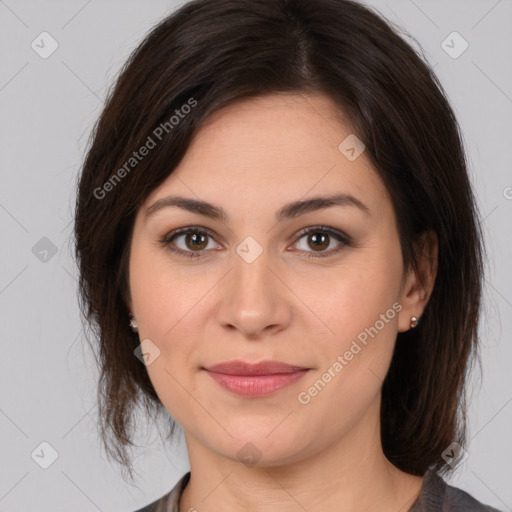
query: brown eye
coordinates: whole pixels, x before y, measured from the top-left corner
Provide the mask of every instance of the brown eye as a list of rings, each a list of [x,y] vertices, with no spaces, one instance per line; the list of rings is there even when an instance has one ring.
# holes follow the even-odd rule
[[[307,239],[309,246],[315,250],[322,250],[326,249],[329,245],[329,235],[321,232],[316,232],[318,233],[309,234]]]
[[[347,235],[327,227],[312,227],[306,229],[302,232],[296,245],[300,252],[308,253],[306,257],[313,258],[333,256],[342,251],[345,247],[350,246],[351,240]]]
[[[160,240],[161,245],[170,251],[183,256],[192,258],[197,257],[206,256],[208,249],[219,248],[217,244],[213,243],[214,239],[213,235],[208,230],[191,227],[179,229],[168,234]]]
[[[208,244],[208,236],[206,233],[198,232],[191,232],[186,234],[185,235],[185,243],[188,248],[192,250],[201,250],[205,248]]]

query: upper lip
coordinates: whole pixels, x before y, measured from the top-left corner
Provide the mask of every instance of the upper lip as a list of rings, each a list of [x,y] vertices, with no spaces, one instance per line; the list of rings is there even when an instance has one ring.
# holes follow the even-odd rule
[[[256,363],[249,363],[238,360],[233,360],[206,367],[204,369],[211,372],[220,373],[230,375],[265,375],[289,373],[294,373],[298,371],[303,371],[309,368],[292,365],[279,361],[271,360],[267,360]]]

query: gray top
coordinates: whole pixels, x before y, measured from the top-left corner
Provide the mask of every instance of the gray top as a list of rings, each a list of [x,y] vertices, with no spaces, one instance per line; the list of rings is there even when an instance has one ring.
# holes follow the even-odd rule
[[[500,512],[499,510],[483,504],[461,489],[446,484],[442,477],[432,470],[428,470],[425,475],[419,495],[417,499],[409,510],[409,512]],[[158,500],[135,512],[179,512],[179,499],[190,478],[190,472],[187,472],[177,483],[171,491]]]

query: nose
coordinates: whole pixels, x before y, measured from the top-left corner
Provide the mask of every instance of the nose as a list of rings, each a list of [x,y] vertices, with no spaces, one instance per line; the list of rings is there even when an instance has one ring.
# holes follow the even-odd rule
[[[289,300],[291,293],[283,282],[283,276],[279,275],[278,265],[272,264],[265,250],[256,260],[249,263],[235,253],[233,260],[233,268],[221,282],[217,312],[217,318],[220,325],[224,328],[232,331],[237,330],[247,339],[260,340],[271,334],[275,334],[289,326],[292,315],[291,311],[292,305]]]

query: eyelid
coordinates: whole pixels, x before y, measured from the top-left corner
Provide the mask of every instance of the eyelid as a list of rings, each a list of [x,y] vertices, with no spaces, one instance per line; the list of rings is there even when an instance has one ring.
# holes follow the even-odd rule
[[[205,257],[201,253],[207,251],[186,251],[172,246],[172,241],[176,238],[184,234],[187,234],[191,232],[197,232],[206,234],[215,241],[217,236],[213,231],[206,227],[194,225],[178,228],[167,233],[159,239],[159,243],[165,248],[170,251],[190,258]]]
[[[304,228],[294,236],[295,240],[294,245],[302,238],[306,235],[313,233],[322,232],[336,239],[340,244],[342,248],[333,249],[326,251],[297,251],[309,253],[307,257],[319,258],[326,257],[336,254],[342,250],[344,246],[349,246],[353,243],[351,237],[339,230],[325,225],[315,225]],[[209,252],[204,250],[200,251],[185,251],[181,249],[173,247],[171,243],[178,236],[192,232],[197,232],[206,234],[216,242],[217,234],[210,229],[199,225],[191,225],[178,228],[164,235],[159,241],[162,246],[173,252],[189,257],[207,257],[200,253]]]
[[[322,225],[317,225],[308,227],[302,229],[297,236],[299,240],[304,235],[316,232],[324,232],[330,235],[334,235],[334,236],[338,237],[347,243],[351,243],[351,238],[345,233],[337,229],[328,226]]]
[[[308,234],[320,232],[325,233],[339,242],[339,246],[337,248],[326,251],[305,251],[307,254],[306,258],[326,258],[337,255],[339,253],[346,247],[352,245],[352,238],[345,233],[337,229],[323,225],[316,225],[305,228],[298,233],[295,245],[303,237]]]

